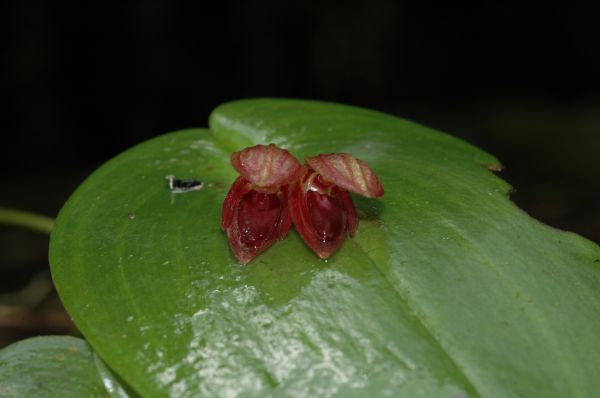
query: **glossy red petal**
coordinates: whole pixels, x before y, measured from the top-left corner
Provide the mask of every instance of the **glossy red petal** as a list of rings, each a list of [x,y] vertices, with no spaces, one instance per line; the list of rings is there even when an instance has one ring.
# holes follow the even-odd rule
[[[236,213],[237,206],[241,197],[252,188],[247,180],[240,176],[235,180],[230,189],[224,201],[222,206],[221,221],[221,230],[225,231],[231,224],[234,217]]]
[[[246,148],[242,151],[233,153],[231,157],[231,164],[241,175],[252,183],[260,187],[271,187],[288,184],[298,177],[301,167],[300,163],[286,150],[278,148],[273,143],[267,146],[262,145]]]
[[[329,185],[327,190],[322,190],[322,184],[317,183],[313,185],[313,181],[317,176],[315,171],[308,169],[301,180],[291,186],[289,197],[289,207],[292,219],[296,229],[308,246],[320,257],[325,259],[332,255],[341,245],[348,232],[348,220],[353,217],[353,228],[356,228],[356,219],[353,204],[350,215],[347,202],[343,197],[347,193],[337,186]]]
[[[352,237],[354,236],[358,223],[358,215],[356,209],[352,200],[348,192],[340,188],[339,189],[338,196],[342,204],[345,209],[347,217],[347,227],[349,236]]]
[[[267,249],[277,240],[285,237],[291,226],[291,221],[287,206],[287,191],[283,189],[276,191],[260,191],[253,189],[253,185],[243,177],[239,177],[234,183],[224,201],[222,212],[221,228],[226,231],[233,254],[241,264],[245,264]]]
[[[292,223],[291,215],[289,210],[288,201],[288,195],[289,185],[281,186],[281,196],[283,204],[279,223],[276,231],[276,235],[277,239],[281,240],[285,238],[291,227]]]
[[[378,197],[384,194],[383,188],[378,177],[367,164],[349,154],[343,153],[338,154],[323,154],[313,157],[306,158],[306,163],[328,181],[344,189],[361,195],[370,198]]]

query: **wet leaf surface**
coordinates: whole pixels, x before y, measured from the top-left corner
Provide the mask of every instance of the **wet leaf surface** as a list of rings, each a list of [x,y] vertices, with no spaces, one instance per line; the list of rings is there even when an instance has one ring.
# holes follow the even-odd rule
[[[335,104],[280,100],[252,100],[224,104],[211,115],[209,130],[189,130],[165,135],[143,143],[109,161],[85,181],[63,208],[51,236],[51,262],[54,281],[68,311],[87,339],[112,368],[142,396],[272,396],[515,397],[519,396],[590,397],[599,389],[600,354],[596,349],[600,326],[600,248],[576,235],[555,230],[536,222],[513,205],[507,197],[508,185],[485,168],[499,163],[493,157],[455,138],[389,115]],[[230,153],[258,143],[274,143],[301,159],[321,153],[345,152],[365,161],[380,177],[386,193],[380,200],[353,196],[361,218],[355,238],[349,240],[325,263],[305,246],[295,231],[244,267],[236,263],[219,228],[221,204],[236,174],[229,164]],[[167,175],[202,180],[204,189],[173,195],[164,181]]]

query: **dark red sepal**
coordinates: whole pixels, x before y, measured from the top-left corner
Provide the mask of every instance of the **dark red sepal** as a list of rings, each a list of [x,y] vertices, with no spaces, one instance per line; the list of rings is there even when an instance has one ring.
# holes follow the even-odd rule
[[[307,245],[320,257],[324,259],[332,255],[341,245],[347,234],[354,235],[358,220],[356,211],[352,201],[347,191],[323,179],[320,175],[310,168],[305,168],[304,173],[298,182],[291,185],[289,197],[289,206],[293,222],[297,230]]]
[[[261,188],[254,185],[240,175],[233,184],[224,201],[222,210],[221,229],[226,231],[233,254],[241,264],[245,264],[264,251],[276,241],[285,237],[291,226],[291,218],[287,206],[287,186],[267,188]]]

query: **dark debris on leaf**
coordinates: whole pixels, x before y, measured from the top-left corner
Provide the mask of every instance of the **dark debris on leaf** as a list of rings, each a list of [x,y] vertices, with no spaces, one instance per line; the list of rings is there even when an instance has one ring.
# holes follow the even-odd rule
[[[204,185],[202,181],[194,179],[176,179],[174,175],[170,175],[165,178],[167,179],[169,188],[172,193],[184,193],[192,191],[196,191],[202,189]]]

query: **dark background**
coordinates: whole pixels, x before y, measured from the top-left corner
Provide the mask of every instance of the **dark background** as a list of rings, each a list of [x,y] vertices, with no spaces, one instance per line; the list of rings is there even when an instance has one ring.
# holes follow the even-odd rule
[[[295,97],[342,102],[392,113],[452,133],[498,156],[506,168],[500,175],[517,188],[511,198],[531,215],[550,225],[574,231],[600,243],[600,94],[599,7],[566,0],[537,6],[518,1],[482,1],[468,8],[441,1],[274,1],[231,3],[183,2],[159,0],[108,5],[104,2],[11,2],[0,6],[0,91],[1,165],[0,205],[55,216],[67,197],[91,171],[126,148],[160,134],[182,128],[206,126],[210,110],[228,100],[260,96]],[[27,335],[74,331],[53,292],[47,268],[47,236],[0,225],[0,346]]]

